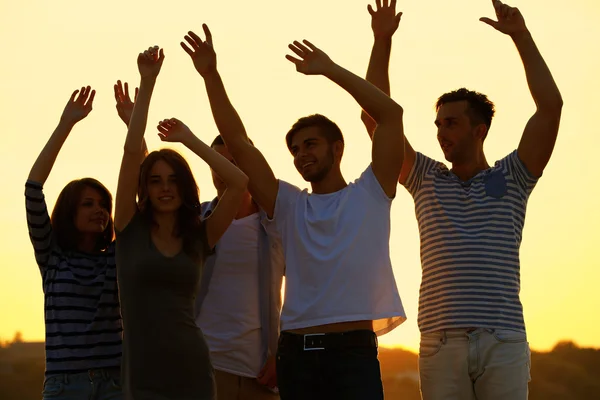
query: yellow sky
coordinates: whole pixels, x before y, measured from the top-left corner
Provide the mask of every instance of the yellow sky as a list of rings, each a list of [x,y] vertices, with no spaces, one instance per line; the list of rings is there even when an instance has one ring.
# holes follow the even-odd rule
[[[367,3],[361,0],[247,1],[108,1],[100,2],[26,0],[18,2],[1,0],[0,20],[1,54],[0,101],[3,129],[0,151],[0,172],[5,195],[0,197],[0,338],[9,339],[19,329],[27,340],[44,340],[42,285],[26,230],[23,191],[29,169],[53,130],[73,89],[89,84],[98,91],[92,114],[73,129],[44,188],[50,209],[63,186],[70,180],[88,175],[103,181],[114,194],[126,128],[115,113],[112,85],[118,78],[137,84],[136,54],[154,43],[164,47],[166,58],[153,98],[146,137],[152,150],[161,146],[154,129],[157,120],[174,116],[184,121],[203,139],[210,142],[216,134],[202,81],[178,43],[190,28],[200,34],[203,21],[209,24],[213,33],[219,66],[230,95],[256,145],[262,150],[277,176],[305,187],[284,144],[284,134],[297,118],[317,111],[330,117],[342,127],[347,143],[342,167],[347,180],[355,179],[370,162],[370,143],[359,119],[359,109],[350,96],[324,78],[299,75],[285,58],[289,41],[307,38],[328,53],[334,61],[364,76],[372,43]],[[551,161],[530,200],[521,252],[522,299],[532,348],[548,350],[560,339],[573,339],[581,345],[600,347],[600,257],[598,249],[600,218],[600,186],[595,169],[600,140],[596,114],[600,108],[600,51],[600,3],[588,1],[515,0],[522,13],[562,92],[565,104],[558,141]],[[463,86],[484,92],[496,103],[497,112],[486,146],[488,161],[495,161],[516,148],[524,125],[534,110],[520,61],[510,39],[477,20],[482,16],[493,16],[489,0],[398,1],[404,16],[395,38],[391,64],[392,96],[405,108],[405,132],[415,149],[442,160],[435,134],[433,103],[441,93]],[[379,343],[417,349],[419,335],[416,323],[420,271],[418,235],[412,200],[402,187],[393,205],[391,247],[395,276],[409,319]],[[216,195],[207,166],[178,146],[191,162],[205,201]]]

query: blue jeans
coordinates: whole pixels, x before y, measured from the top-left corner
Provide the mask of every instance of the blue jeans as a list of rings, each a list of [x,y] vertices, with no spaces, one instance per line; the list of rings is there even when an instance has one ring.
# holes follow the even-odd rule
[[[43,396],[43,400],[119,400],[123,399],[120,383],[120,370],[116,368],[108,369],[91,370],[87,372],[72,374],[59,374],[47,376],[44,383]]]
[[[501,329],[486,329],[479,328],[471,330],[455,329],[422,334],[419,355],[420,386],[423,400],[526,400],[528,396],[528,383],[530,379],[530,351],[525,332]]]

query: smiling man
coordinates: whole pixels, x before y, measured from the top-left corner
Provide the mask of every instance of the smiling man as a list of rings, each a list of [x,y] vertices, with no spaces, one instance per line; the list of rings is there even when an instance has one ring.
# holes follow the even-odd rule
[[[228,98],[216,65],[216,58],[210,32],[205,25],[206,42],[192,32],[186,38],[189,46],[182,44],[192,58],[196,69],[204,79],[214,119],[227,148],[237,164],[250,178],[249,192],[260,207],[274,223],[282,239],[286,268],[286,292],[281,317],[281,332],[277,355],[277,378],[281,399],[383,399],[383,390],[377,352],[377,336],[392,330],[406,319],[396,286],[389,253],[390,209],[395,193],[402,163],[404,142],[401,107],[371,84],[337,65],[323,52],[308,42],[295,42],[289,47],[298,57],[286,56],[302,74],[325,76],[346,90],[378,123],[373,142],[372,162],[355,182],[347,183],[339,169],[345,142],[337,125],[322,115],[313,115],[299,119],[287,134],[286,140],[297,170],[313,189],[310,193],[275,177],[269,165],[258,149],[250,143],[243,124]]]

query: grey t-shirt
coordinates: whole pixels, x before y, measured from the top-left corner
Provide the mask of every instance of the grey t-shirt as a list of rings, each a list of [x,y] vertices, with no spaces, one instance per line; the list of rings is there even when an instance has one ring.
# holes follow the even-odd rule
[[[196,243],[200,261],[195,261],[183,251],[172,257],[165,256],[152,244],[150,223],[138,212],[122,232],[118,232],[116,254],[118,269],[118,280],[124,331],[122,371],[123,375],[123,391],[126,399],[145,400],[161,399],[178,400],[214,399],[215,395],[214,377],[207,345],[201,330],[195,325],[194,314],[195,295],[198,291],[203,261],[210,252],[204,226]]]

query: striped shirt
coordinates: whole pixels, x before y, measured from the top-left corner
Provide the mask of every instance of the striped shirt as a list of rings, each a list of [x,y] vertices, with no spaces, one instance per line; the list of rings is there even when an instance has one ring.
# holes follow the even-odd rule
[[[522,236],[527,200],[537,181],[527,170],[515,151],[492,166],[464,183],[443,164],[418,153],[405,185],[415,201],[415,208],[420,234],[422,270],[422,280],[420,290],[418,324],[422,334],[444,329],[475,327],[525,331],[522,305],[519,298],[520,284],[520,269],[519,252]]]
[[[40,269],[45,297],[46,359],[46,375],[83,372],[92,369],[119,367],[121,362],[122,329],[116,278],[115,253],[114,243],[102,254],[91,254],[63,251],[58,247],[53,232],[41,184],[28,180],[25,191],[27,219],[30,238],[34,248],[36,261]]]

